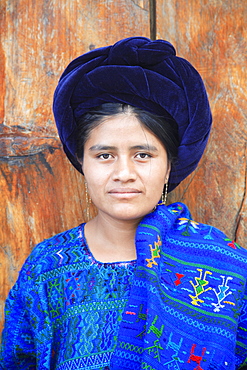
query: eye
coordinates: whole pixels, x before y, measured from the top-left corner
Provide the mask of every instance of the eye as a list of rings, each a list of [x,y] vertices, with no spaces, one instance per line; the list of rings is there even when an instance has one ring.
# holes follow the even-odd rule
[[[106,160],[112,158],[112,155],[108,153],[104,153],[97,156],[97,157],[101,159]]]
[[[141,159],[146,159],[151,158],[151,155],[147,153],[143,153],[145,152],[141,153],[138,153],[136,156],[136,158]]]

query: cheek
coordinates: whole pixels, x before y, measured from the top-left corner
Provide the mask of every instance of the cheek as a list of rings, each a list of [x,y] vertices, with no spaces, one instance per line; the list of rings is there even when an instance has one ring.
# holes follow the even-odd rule
[[[146,173],[146,177],[148,177],[150,181],[154,182],[158,186],[163,186],[168,179],[170,170],[169,164],[166,163],[168,162],[163,161],[159,161],[152,166],[150,166],[150,171]]]
[[[165,176],[161,175],[157,176],[157,173],[152,173],[146,180],[146,184],[145,189],[146,187],[146,193],[148,197],[149,198],[156,199],[157,202],[160,198],[163,192],[165,181],[164,182]]]
[[[108,176],[107,172],[102,170],[102,169],[95,168],[91,171],[89,167],[88,169],[85,169],[84,176],[85,174],[85,179],[87,182],[89,191],[91,194],[95,194],[97,197],[97,193],[104,191],[107,186],[109,176]]]

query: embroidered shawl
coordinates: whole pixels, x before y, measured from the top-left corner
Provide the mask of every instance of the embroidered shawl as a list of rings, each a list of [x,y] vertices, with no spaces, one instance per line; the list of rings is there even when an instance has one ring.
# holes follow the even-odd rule
[[[247,253],[234,242],[228,238],[220,231],[210,226],[200,224],[192,220],[189,212],[186,206],[179,202],[168,207],[158,206],[156,211],[145,218],[138,227],[136,236],[137,256],[137,266],[128,304],[125,309],[119,332],[118,343],[112,362],[112,370],[137,369],[159,370],[168,369],[194,369],[198,370],[207,369],[234,369],[243,364],[247,358],[247,306],[245,293],[247,272]]]

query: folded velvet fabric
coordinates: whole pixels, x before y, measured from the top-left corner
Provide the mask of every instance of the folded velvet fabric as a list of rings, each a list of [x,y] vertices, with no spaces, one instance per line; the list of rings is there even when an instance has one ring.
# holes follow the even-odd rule
[[[142,37],[131,37],[120,41],[113,45],[96,49],[78,57],[69,64],[62,75],[55,91],[53,109],[58,131],[66,154],[74,166],[81,172],[81,167],[75,156],[76,146],[76,119],[92,108],[108,102],[126,103],[148,111],[155,114],[173,118],[177,122],[179,137],[178,160],[170,175],[169,190],[173,189],[195,169],[201,157],[207,142],[211,126],[211,113],[207,96],[203,82],[199,74],[189,62],[177,56],[174,48],[169,42],[162,40],[151,41],[150,39]]]

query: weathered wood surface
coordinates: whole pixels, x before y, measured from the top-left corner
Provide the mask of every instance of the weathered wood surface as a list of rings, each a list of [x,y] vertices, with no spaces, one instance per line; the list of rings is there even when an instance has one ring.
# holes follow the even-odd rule
[[[200,72],[205,82],[209,96],[213,114],[213,128],[211,138],[205,155],[200,163],[198,170],[179,186],[177,190],[169,197],[169,201],[181,200],[191,208],[193,217],[199,221],[211,224],[223,230],[230,237],[237,240],[242,246],[247,247],[247,204],[246,193],[247,173],[246,169],[247,159],[247,106],[246,102],[247,90],[247,75],[246,71],[247,61],[247,2],[239,0],[196,1],[198,0],[176,1],[170,0],[166,1],[157,0],[157,38],[163,38],[172,42],[175,46],[179,55],[189,60]]]
[[[19,270],[35,244],[57,233],[70,228],[86,220],[86,209],[83,178],[68,162],[61,149],[51,111],[53,92],[62,71],[73,58],[93,48],[111,44],[124,37],[136,35],[149,36],[149,11],[148,0],[121,0],[117,1],[107,0],[53,0],[31,2],[27,0],[2,0],[0,6],[0,29],[1,33],[0,62],[0,226],[0,312],[1,314],[7,293],[15,281]],[[92,207],[91,212],[96,212]]]
[[[27,0],[1,0],[0,5],[0,32],[1,36],[0,55],[0,247],[0,306],[1,312],[6,295],[16,279],[18,271],[34,245],[45,238],[76,225],[86,219],[83,178],[71,166],[63,154],[57,136],[51,110],[53,92],[61,72],[71,59],[92,48],[110,44],[121,38],[136,35],[149,36],[149,0],[88,0],[44,0],[31,2]],[[191,61],[201,73],[206,83],[214,116],[214,128],[207,152],[197,171],[170,196],[170,201],[179,199],[186,202],[192,210],[193,216],[200,221],[210,223],[220,228],[244,245],[246,238],[246,102],[246,2],[238,0],[196,1],[156,0],[157,24],[157,38],[164,38],[174,43],[180,55]]]

